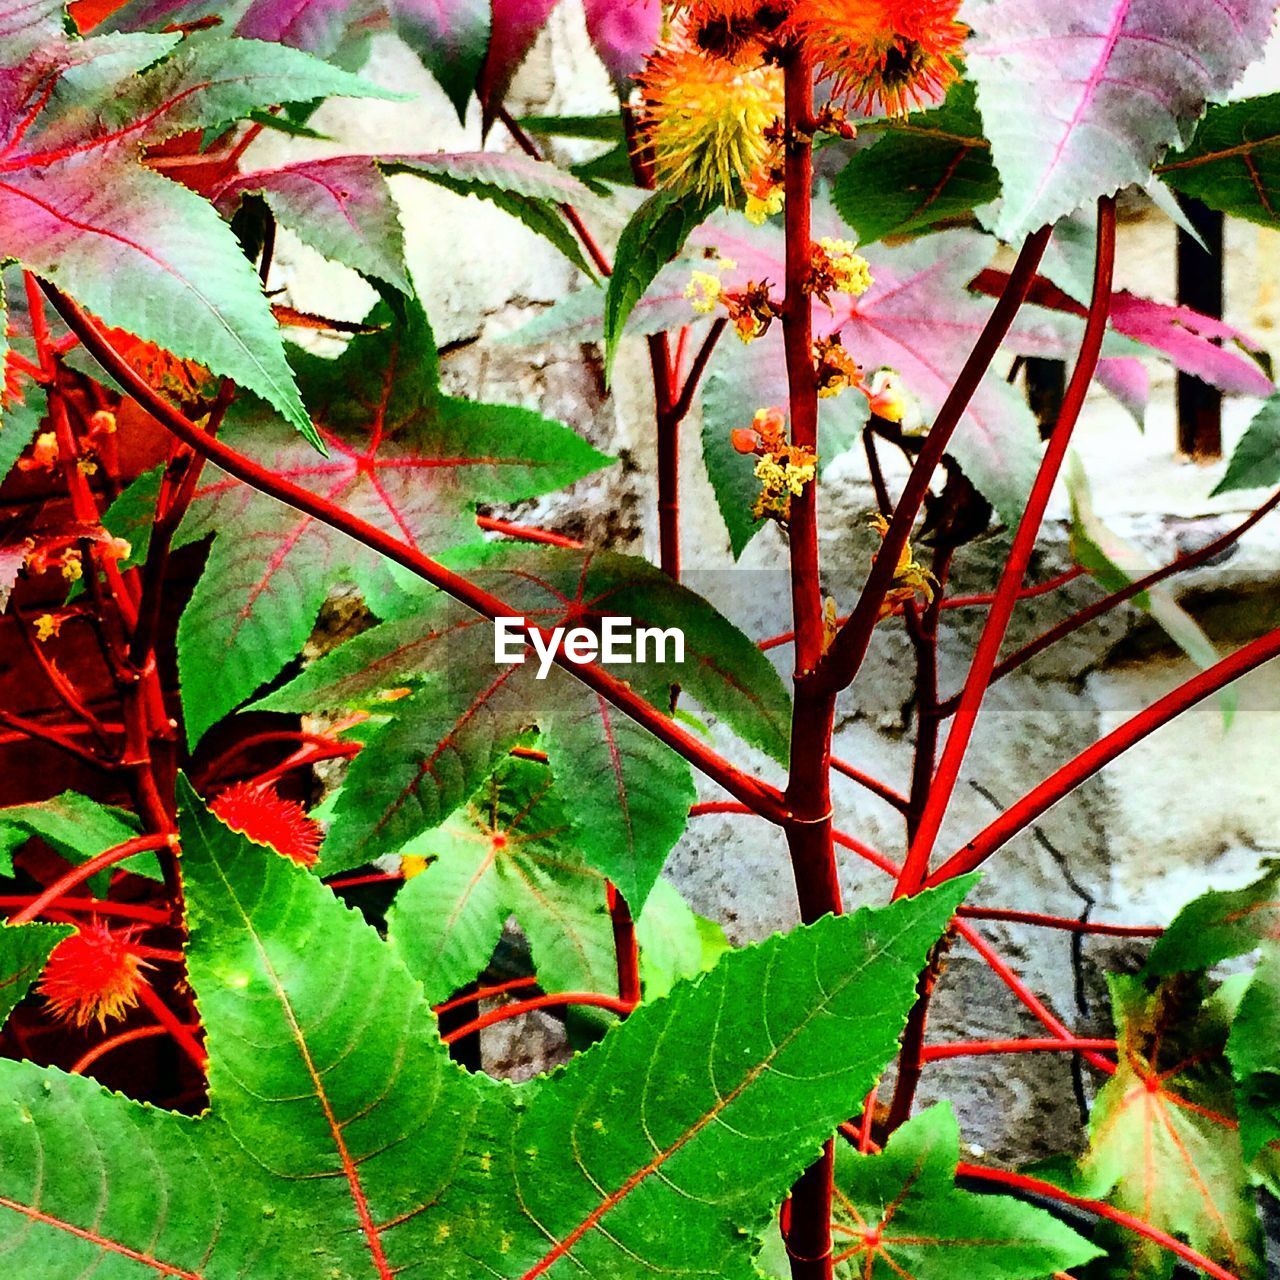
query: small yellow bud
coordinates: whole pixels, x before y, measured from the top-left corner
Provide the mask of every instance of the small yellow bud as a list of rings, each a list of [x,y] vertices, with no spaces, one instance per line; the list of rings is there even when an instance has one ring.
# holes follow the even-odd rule
[[[695,312],[705,315],[713,313],[719,304],[723,291],[722,283],[718,277],[706,271],[694,271],[685,292],[685,297],[689,299]]]

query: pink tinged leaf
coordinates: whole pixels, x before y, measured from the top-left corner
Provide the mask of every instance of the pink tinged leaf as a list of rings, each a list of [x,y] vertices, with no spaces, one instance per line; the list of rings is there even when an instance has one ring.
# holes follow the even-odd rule
[[[662,25],[662,7],[659,0],[584,0],[588,31],[598,54],[612,77],[620,86],[629,81],[642,67],[645,56],[657,45]]]
[[[961,15],[975,31],[967,47],[969,75],[977,82],[979,102],[1005,192],[996,231],[1006,240],[1017,241],[1102,194],[1147,181],[1151,168],[1166,148],[1182,140],[1209,100],[1225,94],[1264,48],[1276,10],[1275,0],[1074,0],[1071,4],[1047,5],[1041,0],[969,0]]]
[[[490,0],[389,0],[389,8],[397,29],[414,50],[444,90],[461,118],[465,118],[467,102],[476,85],[487,50],[491,29]]]
[[[1150,374],[1146,364],[1138,357],[1116,357],[1101,360],[1097,372],[1097,379],[1133,418],[1139,427],[1143,427],[1150,396]]]
[[[325,56],[334,53],[354,24],[369,19],[382,7],[374,0],[253,0],[236,28],[238,36],[281,43]]]
[[[324,256],[410,293],[404,264],[402,231],[395,204],[385,179],[373,156],[341,156],[240,176],[218,193],[215,202],[224,213],[234,210],[246,194],[260,194],[278,220]]]
[[[480,74],[478,91],[488,124],[494,118],[520,65],[533,47],[557,0],[492,0],[492,32],[485,62]]]
[[[0,546],[0,614],[6,609],[10,595],[23,567],[28,549],[25,544]]]
[[[1117,295],[1113,303],[1112,324],[1115,330],[1163,353],[1182,371],[1193,374],[1228,393],[1268,397],[1274,393],[1275,387],[1254,359],[1245,353],[1256,351],[1258,347],[1247,335],[1229,325],[1186,308],[1160,303],[1125,292]]]

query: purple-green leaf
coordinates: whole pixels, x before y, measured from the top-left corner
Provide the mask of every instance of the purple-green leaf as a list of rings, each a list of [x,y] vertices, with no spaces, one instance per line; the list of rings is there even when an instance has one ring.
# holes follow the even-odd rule
[[[491,29],[490,0],[389,0],[390,12],[397,29],[442,87],[457,111],[460,119],[465,119],[467,103],[476,86],[487,51]]]
[[[1276,10],[1275,0],[1080,0],[1056,5],[1037,0],[968,0],[960,15],[975,31],[967,46],[968,75],[977,83],[979,104],[1004,190],[996,230],[1013,243],[1098,197],[1135,183],[1143,186],[1166,147],[1186,141],[1207,103],[1225,94],[1265,46]]]

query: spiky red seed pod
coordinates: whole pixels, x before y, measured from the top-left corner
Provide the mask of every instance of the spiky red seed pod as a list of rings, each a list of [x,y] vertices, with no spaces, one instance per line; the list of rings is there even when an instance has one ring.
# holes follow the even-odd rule
[[[134,944],[132,931],[114,931],[95,919],[80,925],[76,933],[60,942],[50,956],[37,988],[56,1018],[82,1029],[95,1021],[101,1030],[109,1019],[119,1019],[138,1004],[141,989],[147,983],[142,971],[151,967]]]
[[[229,827],[255,843],[268,847],[305,867],[312,867],[317,860],[322,836],[321,828],[297,802],[281,797],[272,786],[262,786],[249,782],[239,782],[225,790],[210,804],[211,811]]]

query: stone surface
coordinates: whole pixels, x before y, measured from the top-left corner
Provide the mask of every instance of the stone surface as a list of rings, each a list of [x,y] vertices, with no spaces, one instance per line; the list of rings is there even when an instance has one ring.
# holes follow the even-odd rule
[[[1244,681],[1230,731],[1212,702],[1149,741],[1056,807],[1038,827],[997,854],[977,901],[1077,915],[1091,902],[1094,918],[1162,923],[1205,887],[1241,884],[1280,840],[1280,791],[1273,784],[1280,713],[1280,670]],[[537,406],[618,456],[619,465],[519,514],[598,543],[656,554],[652,398],[643,343],[624,343],[612,397],[606,396],[597,350],[570,345],[521,352],[491,342],[576,286],[575,273],[552,249],[490,206],[404,177],[396,179],[413,272],[441,341],[458,345],[444,364],[449,385],[470,395]],[[1187,675],[1190,669],[1134,609],[1095,624],[998,686],[982,719],[940,845],[954,848],[1052,769]],[[1158,366],[1146,434],[1100,391],[1092,397],[1075,444],[1091,476],[1099,515],[1160,563],[1229,527],[1260,495],[1208,498],[1222,467],[1191,467],[1174,457],[1172,377]],[[774,830],[744,817],[695,819],[667,868],[696,909],[722,920],[734,942],[748,942],[795,923],[796,909],[784,844]],[[954,1095],[964,1127],[1000,1159],[1042,1155],[1074,1145],[1080,1132],[1069,1063],[1062,1055],[1023,1056],[1017,1064],[941,1065],[929,1072],[925,1093]],[[701,462],[696,414],[684,430],[684,537],[690,580],[754,636],[786,630],[785,545],[775,529],[764,532],[735,567]],[[438,89],[394,39],[378,37],[368,75],[421,96],[413,103],[330,104],[312,122],[335,139],[316,151],[470,149],[481,145],[477,112],[461,127]],[[910,650],[897,625],[885,625],[839,714],[836,753],[902,788],[909,778],[913,729]],[[1085,1031],[1106,1034],[1101,969],[1139,954],[1128,944],[1086,940],[1076,966],[1069,935],[984,924],[991,937],[1065,1020]],[[1243,642],[1276,616],[1280,523],[1257,528],[1224,562],[1189,575],[1177,585],[1223,646]],[[576,6],[562,5],[512,90],[515,108],[590,113],[608,106],[609,82],[590,52]],[[970,950],[958,944],[941,985],[930,1034],[939,1039],[1034,1033],[1037,1024]],[[1271,232],[1240,224],[1229,229],[1228,316],[1280,354],[1280,240]],[[834,466],[824,487],[824,562],[855,584],[875,546],[867,521],[872,499],[861,458],[854,453]],[[359,319],[373,296],[359,281],[283,236],[276,280],[300,308]],[[1167,300],[1173,296],[1173,229],[1152,216],[1123,225],[1119,283]],[[840,827],[897,858],[903,851],[902,823],[892,808],[841,777],[834,794]],[[559,1042],[541,1022],[522,1039],[508,1029],[486,1033],[490,1058],[523,1076]],[[1097,593],[1080,582],[1019,608],[1010,643],[1024,641]],[[963,679],[982,613],[948,613],[941,657],[943,687],[953,691]],[[1045,578],[1069,566],[1066,495],[1058,494],[1031,576]],[[988,590],[1004,544],[994,538],[963,555],[956,573],[960,590]],[[885,899],[885,877],[848,854],[842,873],[848,903]],[[1255,406],[1239,401],[1227,406],[1227,436],[1238,439]],[[282,144],[264,135],[254,159],[269,164]],[[1273,66],[1252,74],[1251,91],[1275,86]],[[751,756],[718,732],[715,740],[740,759]],[[756,759],[753,766],[777,781],[777,766]],[[773,653],[785,676],[790,653],[784,646]],[[488,146],[509,146],[496,130]]]

